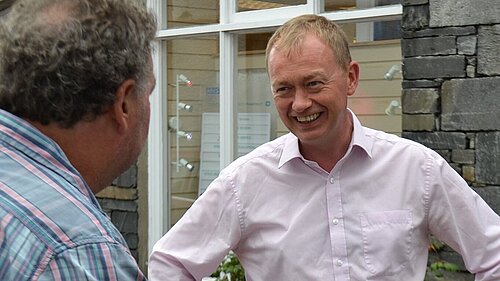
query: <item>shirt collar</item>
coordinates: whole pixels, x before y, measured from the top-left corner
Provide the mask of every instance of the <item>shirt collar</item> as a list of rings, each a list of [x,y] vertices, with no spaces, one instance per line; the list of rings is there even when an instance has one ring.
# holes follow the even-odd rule
[[[349,109],[351,113],[353,122],[353,133],[349,150],[348,151],[352,149],[353,145],[359,147],[365,151],[367,155],[371,158],[372,156],[373,141],[372,138],[368,137],[366,134],[365,129],[361,124],[359,120],[355,114]]]
[[[348,153],[352,152],[353,147],[358,147],[362,149],[366,153],[368,157],[372,158],[372,151],[373,143],[372,139],[366,136],[364,129],[359,120],[353,112],[349,109],[348,109],[352,116],[353,124],[353,132],[350,145],[349,144]],[[282,154],[279,161],[278,168],[280,168],[286,163],[291,160],[295,158],[299,158],[305,160],[301,154],[299,150],[298,139],[294,134],[288,133],[285,137],[285,143],[283,149]]]

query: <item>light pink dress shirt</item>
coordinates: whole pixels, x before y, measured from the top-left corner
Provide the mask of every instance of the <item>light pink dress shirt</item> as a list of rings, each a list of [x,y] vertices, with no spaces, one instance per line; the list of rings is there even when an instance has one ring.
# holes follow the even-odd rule
[[[261,146],[228,166],[180,220],[154,247],[149,262],[149,276],[150,280],[199,280],[211,274],[230,249],[235,251],[246,271],[247,281],[312,280],[362,281],[367,280],[422,281],[426,271],[430,233],[462,254],[468,269],[476,274],[476,280],[500,280],[500,218],[437,153],[419,144],[399,137],[363,127],[353,114],[354,124],[353,138],[347,152],[330,173],[325,171],[314,162],[303,159],[298,149],[298,140],[294,135],[288,134]]]

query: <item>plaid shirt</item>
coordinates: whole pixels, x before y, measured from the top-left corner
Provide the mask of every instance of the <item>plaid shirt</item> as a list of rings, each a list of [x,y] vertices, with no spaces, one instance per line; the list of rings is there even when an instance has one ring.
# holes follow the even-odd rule
[[[146,280],[130,253],[122,236],[102,210],[90,189],[76,169],[72,166],[58,145],[25,121],[0,109],[0,280]]]

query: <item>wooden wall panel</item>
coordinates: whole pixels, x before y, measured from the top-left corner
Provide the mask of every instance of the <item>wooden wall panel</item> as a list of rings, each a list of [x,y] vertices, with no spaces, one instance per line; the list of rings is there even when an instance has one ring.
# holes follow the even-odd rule
[[[173,1],[168,5],[167,14],[168,23],[170,27],[189,25],[214,24],[219,22],[219,9],[218,2],[210,1],[192,1]]]

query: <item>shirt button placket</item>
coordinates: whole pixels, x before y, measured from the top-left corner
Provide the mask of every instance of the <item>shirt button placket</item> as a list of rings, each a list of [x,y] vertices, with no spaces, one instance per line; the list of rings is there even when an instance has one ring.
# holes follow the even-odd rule
[[[331,254],[334,277],[335,280],[340,280],[345,281],[350,279],[349,276],[347,253],[345,235],[345,230],[343,226],[343,210],[341,196],[340,178],[338,173],[339,172],[329,175],[326,181],[328,212],[330,222],[329,227],[332,250]]]

